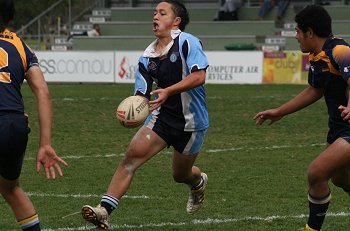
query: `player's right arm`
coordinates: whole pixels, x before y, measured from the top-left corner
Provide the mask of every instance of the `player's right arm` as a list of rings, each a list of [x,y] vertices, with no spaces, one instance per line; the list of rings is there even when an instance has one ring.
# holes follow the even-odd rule
[[[48,87],[45,80],[42,72],[39,66],[31,66],[27,72],[27,82],[35,96],[37,101],[37,107],[39,120],[40,130],[40,138],[39,149],[37,154],[36,167],[38,173],[42,164],[44,168],[45,174],[48,179],[52,178],[55,179],[56,177],[56,170],[61,177],[63,174],[59,164],[60,163],[66,166],[69,165],[57,155],[51,144],[52,115],[52,105]]]
[[[315,88],[311,86],[309,86],[301,92],[295,97],[286,103],[277,108],[268,110],[262,111],[256,114],[254,118],[256,124],[261,124],[265,122],[263,121],[270,120],[269,126],[270,125],[279,120],[286,115],[293,113],[302,109],[315,102],[320,99],[323,95],[323,89],[321,88]]]

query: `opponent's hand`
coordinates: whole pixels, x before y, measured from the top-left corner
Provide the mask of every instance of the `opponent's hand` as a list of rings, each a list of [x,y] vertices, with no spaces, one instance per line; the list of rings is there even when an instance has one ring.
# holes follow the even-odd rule
[[[168,99],[169,95],[168,91],[166,89],[162,89],[161,88],[154,90],[149,94],[153,95],[157,94],[158,96],[158,98],[154,100],[150,101],[149,102],[149,109],[152,111],[158,108]]]
[[[36,170],[39,174],[42,165],[44,169],[45,173],[47,179],[55,179],[56,177],[56,171],[58,172],[59,176],[63,176],[63,174],[61,168],[59,164],[63,164],[64,166],[68,166],[68,164],[56,154],[55,150],[49,145],[44,145],[46,146],[41,146],[38,151],[36,162]]]
[[[341,113],[341,117],[342,117],[344,121],[346,121],[350,122],[350,108],[348,107],[346,107],[341,105],[337,108],[339,109]]]
[[[267,125],[271,125],[275,122],[281,119],[284,116],[279,115],[278,111],[275,109],[269,109],[271,110],[267,110],[260,112],[254,116],[256,117],[252,118],[254,119],[256,124],[260,125],[264,123],[266,120],[270,120],[269,124]]]

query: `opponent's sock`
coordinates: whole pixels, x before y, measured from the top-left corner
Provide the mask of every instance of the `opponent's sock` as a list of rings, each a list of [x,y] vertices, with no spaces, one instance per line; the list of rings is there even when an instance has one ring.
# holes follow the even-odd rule
[[[40,225],[40,221],[38,215],[36,214],[28,218],[18,221],[17,222],[23,231],[41,231]]]
[[[331,192],[328,193],[328,194],[323,197],[319,198],[313,196],[309,193],[308,197],[309,203],[309,214],[308,223],[307,223],[309,227],[315,230],[321,230],[328,208],[331,198]]]
[[[107,214],[111,214],[113,210],[115,210],[117,207],[119,203],[119,200],[116,198],[110,195],[106,194],[104,194],[102,198],[100,203],[101,207],[102,207],[106,208],[107,212],[109,213]]]

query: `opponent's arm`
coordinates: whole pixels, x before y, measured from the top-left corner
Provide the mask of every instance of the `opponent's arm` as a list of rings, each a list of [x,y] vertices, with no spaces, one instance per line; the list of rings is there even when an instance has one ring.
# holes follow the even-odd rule
[[[55,168],[60,176],[64,175],[63,174],[59,164],[60,163],[66,166],[69,165],[58,156],[54,150],[51,145],[51,138],[52,116],[52,105],[50,97],[48,88],[43,76],[41,69],[37,66],[31,66],[27,72],[27,81],[30,87],[36,98],[40,129],[40,138],[39,149],[37,155],[37,160],[36,167],[38,173],[42,164],[45,171],[46,176],[49,180],[51,178],[55,179],[56,177]]]
[[[270,120],[269,126],[270,125],[284,116],[295,112],[302,109],[307,106],[315,102],[320,99],[323,95],[323,91],[322,88],[316,88],[309,86],[301,92],[295,97],[286,103],[277,108],[268,110],[262,111],[255,115],[254,119],[256,122],[256,124],[261,124],[266,120]]]
[[[339,109],[341,113],[341,117],[342,117],[344,121],[346,121],[350,122],[350,99],[349,101],[350,93],[350,87],[349,89],[350,83],[350,77],[347,82],[348,87],[347,88],[347,93],[346,91],[348,102],[346,106],[341,105],[337,108]]]
[[[350,88],[349,90],[350,82],[350,74],[348,70],[349,70],[350,60],[350,47],[339,45],[341,46],[336,46],[333,50],[333,56],[339,66],[339,70],[343,78],[347,83],[347,93],[346,91],[348,101],[346,105],[339,105],[338,109],[339,109],[341,113],[341,117],[342,117],[344,121],[346,121],[350,122],[350,103],[349,99],[350,95]]]

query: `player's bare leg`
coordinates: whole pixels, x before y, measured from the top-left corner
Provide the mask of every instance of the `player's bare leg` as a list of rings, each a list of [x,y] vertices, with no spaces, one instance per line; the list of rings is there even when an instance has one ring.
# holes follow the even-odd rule
[[[109,215],[117,206],[121,197],[126,193],[131,183],[136,170],[144,163],[158,153],[167,146],[166,142],[150,129],[142,126],[132,139],[126,152],[125,156],[117,168],[108,188],[107,192],[103,197],[99,206],[95,207],[88,205],[83,206],[82,211],[83,218],[87,221],[102,229],[107,229],[109,224]]]
[[[174,150],[173,163],[173,177],[176,182],[180,183],[184,183],[190,186],[189,198],[188,200],[186,209],[187,213],[192,214],[198,211],[201,207],[203,203],[204,199],[204,194],[208,178],[206,174],[201,172],[199,168],[193,165],[198,154],[193,155],[189,156],[188,155],[184,155]]]
[[[154,132],[150,129],[146,127],[142,127],[135,135],[132,140],[128,148],[124,158],[118,167],[111,181],[106,194],[112,195],[117,198],[121,198],[125,194],[129,187],[135,172],[139,167],[167,146],[166,142],[162,139]]]

